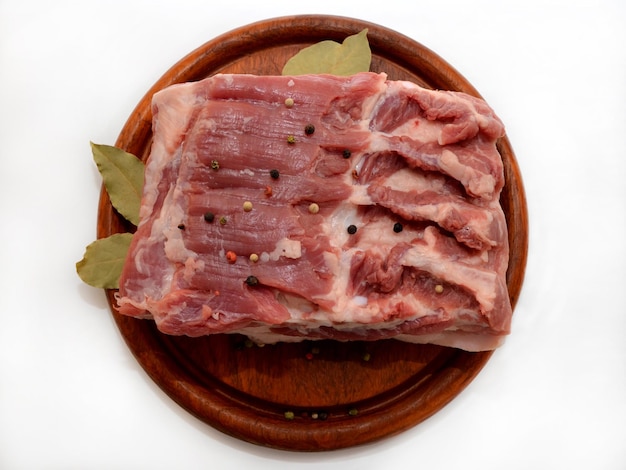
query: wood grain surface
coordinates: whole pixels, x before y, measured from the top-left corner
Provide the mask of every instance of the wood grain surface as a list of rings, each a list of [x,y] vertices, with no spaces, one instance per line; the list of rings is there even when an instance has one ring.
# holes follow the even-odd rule
[[[431,345],[413,345],[392,340],[342,343],[330,341],[254,346],[238,335],[218,335],[200,338],[166,336],[158,332],[152,322],[117,315],[113,291],[107,291],[108,302],[117,325],[129,348],[145,371],[179,405],[209,425],[239,439],[268,447],[296,451],[322,451],[360,445],[394,435],[416,425],[435,413],[457,396],[485,365],[493,352],[474,353]],[[154,92],[174,83],[198,80],[219,72],[232,73],[280,74],[284,63],[303,47],[328,39],[339,41],[367,27],[372,56],[371,71],[387,73],[390,79],[406,79],[429,88],[455,90],[479,96],[473,86],[439,56],[414,40],[381,26],[349,18],[314,15],[277,18],[241,27],[207,42],[172,66],[142,99],[122,129],[116,145],[146,160],[151,146],[151,98]],[[510,143],[505,136],[497,143],[504,162],[506,183],[501,199],[508,225],[511,254],[507,276],[509,294],[514,307],[520,293],[525,270],[528,242],[527,208],[521,174]],[[106,192],[102,189],[98,211],[97,238],[132,229],[112,208]]]

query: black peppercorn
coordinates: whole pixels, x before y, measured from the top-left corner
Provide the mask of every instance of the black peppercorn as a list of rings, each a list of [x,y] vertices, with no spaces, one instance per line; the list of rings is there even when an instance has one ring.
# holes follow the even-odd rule
[[[351,151],[348,149],[344,149],[342,153],[343,157],[343,158],[347,159],[351,157]]]
[[[395,223],[393,227],[393,231],[396,233],[398,233],[402,232],[403,228],[403,225],[400,223]]]
[[[204,220],[209,223],[214,221],[215,215],[211,212],[206,212],[204,215]]]
[[[247,277],[245,281],[248,286],[254,286],[258,285],[259,281],[258,278],[252,275],[251,275]]]
[[[314,125],[310,124],[307,124],[304,129],[305,134],[307,135],[311,135],[315,132],[315,128]]]
[[[353,233],[354,235],[357,231],[357,227],[354,225],[349,225],[347,228],[347,232],[352,235]]]
[[[278,170],[277,169],[273,169],[269,171],[271,178],[276,179],[278,179],[280,175]]]

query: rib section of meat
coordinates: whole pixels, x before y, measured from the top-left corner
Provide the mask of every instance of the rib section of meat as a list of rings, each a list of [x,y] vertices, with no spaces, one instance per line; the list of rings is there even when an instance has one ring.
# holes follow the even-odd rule
[[[474,351],[497,348],[510,330],[511,310],[505,278],[508,261],[507,225],[499,200],[504,181],[502,161],[494,143],[504,134],[503,125],[484,101],[462,93],[429,90],[405,81],[389,81],[385,74],[363,73],[348,77],[325,75],[282,76],[216,75],[198,82],[174,85],[153,95],[153,142],[146,169],[140,220],[122,273],[117,301],[121,314],[154,320],[159,330],[167,334],[197,336],[222,333],[241,333],[260,343],[310,339],[371,340],[390,338],[419,343],[431,343]]]

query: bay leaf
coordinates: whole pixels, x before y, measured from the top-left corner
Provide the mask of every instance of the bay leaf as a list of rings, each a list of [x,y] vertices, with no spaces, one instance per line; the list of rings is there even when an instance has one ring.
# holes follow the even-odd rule
[[[123,233],[119,234],[114,234],[106,238],[98,239],[87,246],[83,257],[80,261],[76,263],[76,270],[82,281],[94,287],[108,289],[114,289],[119,287],[119,280],[127,253],[132,239],[132,233]]]
[[[139,212],[144,181],[144,172],[145,166],[141,160],[133,155],[113,146],[96,144],[91,142],[92,153],[113,207],[125,218],[136,226],[139,222]]]
[[[369,71],[371,62],[371,52],[367,38],[367,28],[358,33],[347,37],[341,44],[331,40],[322,41],[300,50],[297,54],[287,61],[282,71],[282,75],[323,74],[330,74],[344,76],[352,75],[356,73]]]

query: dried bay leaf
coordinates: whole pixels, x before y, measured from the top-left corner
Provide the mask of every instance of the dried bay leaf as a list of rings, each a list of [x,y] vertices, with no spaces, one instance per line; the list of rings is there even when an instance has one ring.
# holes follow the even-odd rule
[[[352,75],[356,73],[369,71],[371,60],[371,52],[367,38],[367,28],[358,33],[347,37],[341,44],[330,40],[322,41],[301,50],[286,63],[282,71],[282,75],[323,74],[330,74],[344,76]]]
[[[136,226],[139,222],[139,212],[144,181],[144,172],[145,166],[139,158],[118,148],[112,146],[95,144],[92,141],[91,145],[93,156],[112,204],[115,209],[125,218]]]
[[[119,287],[119,280],[125,260],[132,238],[132,233],[123,233],[119,234],[114,234],[106,238],[98,239],[87,246],[83,257],[80,261],[76,263],[76,270],[81,280],[91,286],[106,289],[115,289]]]

